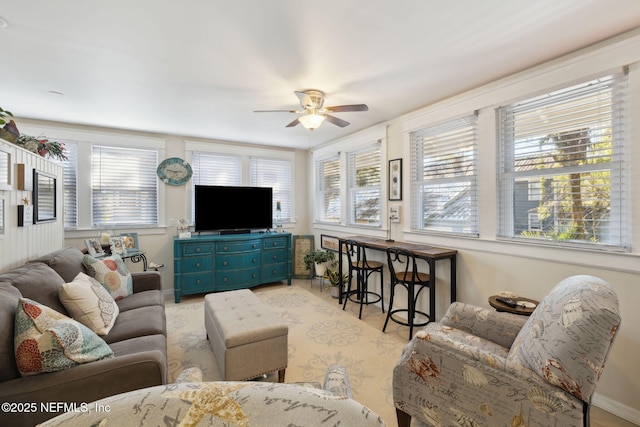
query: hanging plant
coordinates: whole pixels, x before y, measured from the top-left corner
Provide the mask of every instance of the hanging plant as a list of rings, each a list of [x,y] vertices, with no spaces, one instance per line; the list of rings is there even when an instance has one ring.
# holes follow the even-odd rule
[[[15,144],[32,152],[41,155],[42,157],[51,158],[64,161],[69,159],[64,153],[65,149],[64,144],[54,141],[50,141],[44,137],[37,138],[23,134],[20,134]]]

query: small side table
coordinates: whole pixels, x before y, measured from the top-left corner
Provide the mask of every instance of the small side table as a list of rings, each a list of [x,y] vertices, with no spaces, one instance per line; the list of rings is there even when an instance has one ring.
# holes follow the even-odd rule
[[[488,301],[490,305],[498,311],[502,311],[516,314],[521,315],[530,316],[536,308],[538,306],[539,302],[535,300],[521,297],[515,298],[513,299],[519,303],[528,303],[526,307],[519,305],[516,307],[511,307],[497,300],[500,295],[494,295],[489,297]],[[529,307],[532,303],[534,305]]]

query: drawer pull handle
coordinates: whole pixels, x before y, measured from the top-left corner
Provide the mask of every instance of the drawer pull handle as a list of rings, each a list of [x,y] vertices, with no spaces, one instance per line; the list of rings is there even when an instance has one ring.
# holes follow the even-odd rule
[[[277,242],[273,242],[273,245],[274,247],[279,245],[278,244]]]
[[[226,282],[228,281],[228,278],[226,277],[224,277],[223,281]]]
[[[201,250],[200,246],[199,248],[198,246],[195,251],[198,252],[202,251]]]
[[[224,251],[227,251],[228,249],[227,245],[226,247],[225,245],[223,248]]]
[[[201,282],[200,278],[199,280],[198,278],[196,281],[196,285],[197,283],[199,285]]]
[[[255,259],[256,258],[252,259],[252,263],[254,263],[254,264],[258,261]]]
[[[195,265],[196,268],[200,268],[201,264],[200,262],[197,262]]]
[[[257,246],[258,245],[254,244],[253,243],[252,248],[256,249],[254,248],[257,248]]]
[[[223,266],[227,266],[228,264],[227,260],[226,262],[225,260],[223,263]]]
[[[273,260],[277,260],[277,256],[275,254],[273,257]]]
[[[277,274],[277,270],[275,268],[272,272],[272,274],[275,274],[273,275]]]
[[[256,274],[254,274],[256,273],[252,274],[252,278],[256,278]]]

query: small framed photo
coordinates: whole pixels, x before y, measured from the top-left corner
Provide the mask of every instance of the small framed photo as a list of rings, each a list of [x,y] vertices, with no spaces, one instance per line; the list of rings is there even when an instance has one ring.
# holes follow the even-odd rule
[[[137,251],[139,251],[138,240],[138,234],[133,232],[131,233],[121,233],[120,236],[123,240],[123,245],[125,250],[132,252]]]
[[[402,201],[402,159],[398,158],[389,161],[389,176],[388,174],[389,183],[388,187],[389,193],[389,201]]]
[[[340,251],[339,250],[339,240],[337,237],[321,234],[321,248],[323,249],[330,250],[336,252]]]
[[[117,237],[111,237],[110,241],[111,249],[111,253],[113,254],[117,254],[119,255],[126,251],[125,247],[124,246],[124,241],[123,237],[119,236],[115,236]]]
[[[101,244],[98,240],[99,239],[87,239],[84,241],[87,249],[88,254],[95,257],[98,256],[102,256],[104,255],[104,251]]]

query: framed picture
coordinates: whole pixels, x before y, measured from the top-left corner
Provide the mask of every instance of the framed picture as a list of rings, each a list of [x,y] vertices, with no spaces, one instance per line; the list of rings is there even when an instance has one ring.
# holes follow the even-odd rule
[[[95,257],[104,255],[104,252],[101,244],[98,240],[98,239],[93,238],[95,239],[87,239],[84,241],[88,252],[90,255]]]
[[[116,254],[121,255],[124,251],[125,253],[124,242],[123,237],[120,236],[110,237],[111,252],[112,254]]]
[[[11,154],[8,152],[0,149],[0,190],[12,190],[12,169]]]
[[[55,176],[33,169],[33,197],[34,223],[39,223],[57,221],[57,201],[56,197],[57,191],[57,181]]]
[[[398,158],[389,161],[389,176],[388,174],[389,183],[388,187],[389,193],[389,201],[402,201],[402,159]]]
[[[304,256],[314,249],[314,235],[299,235],[297,236],[293,236],[293,272],[292,277],[295,279],[311,279],[312,277],[313,271],[307,270],[304,261]]]
[[[337,237],[325,235],[321,235],[321,248],[337,252],[339,251],[339,240]]]
[[[26,191],[33,191],[33,175],[32,168],[25,164],[16,164],[16,189]]]
[[[18,205],[18,227],[23,227],[32,225],[34,222],[34,205]]]
[[[125,249],[129,252],[139,251],[138,240],[138,234],[134,232],[130,233],[121,233],[120,235],[123,239],[123,243],[124,249]]]

